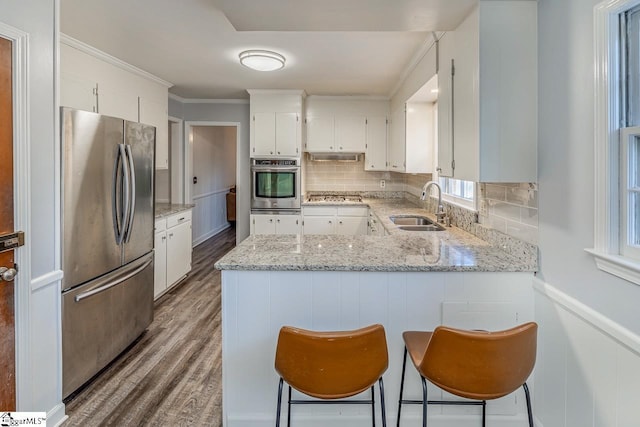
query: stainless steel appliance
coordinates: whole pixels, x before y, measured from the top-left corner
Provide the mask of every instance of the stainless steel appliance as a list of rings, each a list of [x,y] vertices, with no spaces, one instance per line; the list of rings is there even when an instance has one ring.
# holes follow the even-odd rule
[[[289,159],[252,159],[251,171],[252,173],[252,188],[251,211],[256,212],[264,210],[275,211],[299,211],[301,208],[301,185],[300,166],[299,159],[293,158]]]
[[[125,349],[143,332],[153,319],[153,260],[155,127],[89,112],[61,108],[62,132],[63,205],[62,224],[63,247],[62,260],[64,275],[62,291],[63,398],[68,396],[103,368]]]

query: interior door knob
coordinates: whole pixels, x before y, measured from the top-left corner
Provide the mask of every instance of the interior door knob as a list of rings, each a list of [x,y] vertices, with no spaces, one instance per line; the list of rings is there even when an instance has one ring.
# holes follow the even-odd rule
[[[17,269],[13,268],[0,267],[0,275],[1,279],[8,282],[13,281],[17,274]]]

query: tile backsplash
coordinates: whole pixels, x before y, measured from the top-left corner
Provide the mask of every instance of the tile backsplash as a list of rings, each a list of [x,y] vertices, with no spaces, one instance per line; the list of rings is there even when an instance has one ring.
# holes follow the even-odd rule
[[[536,246],[538,233],[538,189],[536,183],[479,183],[478,188],[478,213],[456,206],[447,206],[454,224],[474,234],[476,220],[486,228],[493,229]],[[364,161],[352,162],[327,161],[323,162],[310,161],[305,157],[304,164],[305,186],[306,192],[365,192],[376,197],[395,197],[404,191],[405,197],[421,205],[426,209],[433,210],[436,204],[431,198],[423,202],[419,200],[425,183],[432,179],[432,174],[404,174],[392,172],[372,172],[364,171]],[[380,188],[380,180],[385,180],[385,188]]]
[[[536,183],[482,183],[478,185],[479,189],[478,207],[479,213],[479,222],[485,226],[533,244],[537,244],[538,228],[538,189]]]

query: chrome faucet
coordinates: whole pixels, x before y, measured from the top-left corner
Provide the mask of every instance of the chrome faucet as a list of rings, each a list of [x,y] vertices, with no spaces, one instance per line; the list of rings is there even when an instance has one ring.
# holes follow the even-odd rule
[[[422,191],[421,200],[426,200],[429,188],[433,185],[437,188],[438,192],[438,205],[436,211],[436,217],[438,222],[443,223],[446,216],[446,212],[442,203],[442,197],[441,188],[437,182],[433,181],[428,181],[424,186]]]

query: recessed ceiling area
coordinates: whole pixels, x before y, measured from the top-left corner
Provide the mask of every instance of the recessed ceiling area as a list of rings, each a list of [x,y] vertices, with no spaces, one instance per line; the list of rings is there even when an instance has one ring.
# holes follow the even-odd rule
[[[311,95],[360,95],[389,96],[414,57],[433,41],[431,32],[453,28],[463,20],[477,0],[193,0],[182,2],[163,0],[61,0],[61,31],[66,34],[174,84],[170,92],[181,97],[196,99],[248,99],[247,89],[303,89]],[[250,70],[239,63],[238,53],[251,49],[273,50],[286,57],[286,66],[280,70],[267,73]]]

